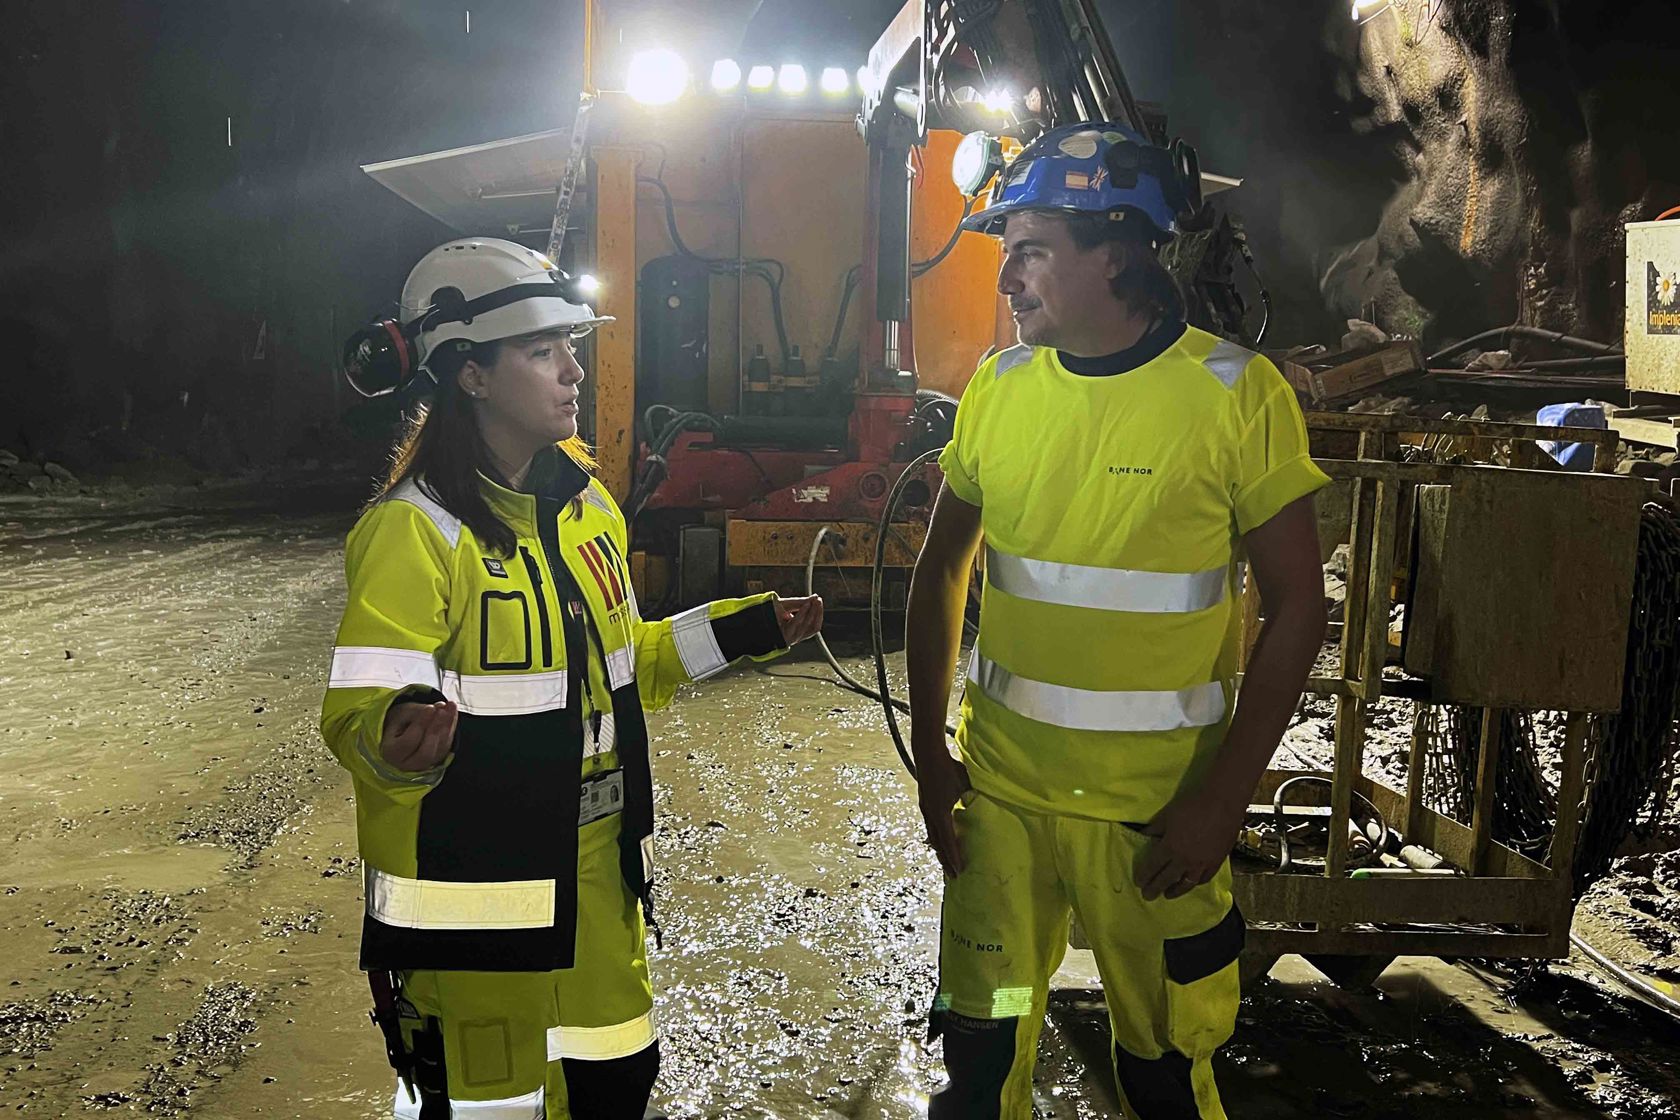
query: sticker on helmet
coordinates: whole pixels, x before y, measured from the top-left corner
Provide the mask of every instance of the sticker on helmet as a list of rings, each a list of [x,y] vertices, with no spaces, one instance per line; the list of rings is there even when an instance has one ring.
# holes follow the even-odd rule
[[[1098,134],[1092,131],[1084,131],[1064,138],[1059,145],[1059,150],[1062,154],[1073,158],[1086,159],[1094,157],[1098,150]]]
[[[1127,139],[1123,134],[1116,131],[1107,131],[1102,134],[1104,140],[1112,144],[1119,143]]]
[[[1082,172],[1070,171],[1065,173],[1064,183],[1065,188],[1081,190],[1088,189],[1090,185],[1090,176]]]

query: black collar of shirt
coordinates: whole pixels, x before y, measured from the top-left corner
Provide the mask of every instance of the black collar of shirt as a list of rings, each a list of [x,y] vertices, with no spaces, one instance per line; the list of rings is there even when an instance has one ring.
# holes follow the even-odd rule
[[[1079,357],[1058,350],[1057,356],[1063,367],[1073,374],[1090,377],[1118,375],[1132,371],[1157,358],[1178,341],[1187,329],[1184,321],[1175,319],[1167,319],[1158,323],[1132,346],[1111,354],[1092,357]]]
[[[542,450],[534,456],[522,486],[517,488],[511,486],[496,472],[488,470],[483,473],[501,488],[564,501],[569,501],[581,494],[589,485],[590,475],[556,444]]]

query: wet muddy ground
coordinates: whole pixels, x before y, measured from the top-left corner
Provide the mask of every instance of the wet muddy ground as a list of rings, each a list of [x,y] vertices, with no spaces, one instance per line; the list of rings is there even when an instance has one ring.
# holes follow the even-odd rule
[[[0,500],[0,926],[0,1109],[50,1117],[119,1113],[364,1119],[386,1114],[391,1083],[354,961],[361,902],[349,783],[317,739],[314,722],[342,590],[340,544],[356,494],[319,491],[260,501],[241,493]],[[654,717],[666,946],[653,957],[666,1059],[657,1097],[674,1117],[894,1118],[918,1116],[938,1078],[938,1053],[921,1045],[932,982],[939,884],[909,792],[872,703],[834,686],[821,662],[809,657],[719,677]],[[1232,1116],[1661,1117],[1680,1109],[1680,1026],[1616,993],[1586,969],[1566,964],[1506,995],[1511,976],[1435,961],[1401,961],[1368,993],[1343,992],[1289,958],[1252,991],[1219,1070]],[[1041,1116],[1118,1116],[1108,1084],[1106,1031],[1088,954],[1072,952],[1059,982],[1037,1076]],[[1648,907],[1671,904],[1656,853]],[[1614,948],[1636,966],[1650,957],[1631,934]],[[856,675],[868,676],[856,640],[837,645]]]

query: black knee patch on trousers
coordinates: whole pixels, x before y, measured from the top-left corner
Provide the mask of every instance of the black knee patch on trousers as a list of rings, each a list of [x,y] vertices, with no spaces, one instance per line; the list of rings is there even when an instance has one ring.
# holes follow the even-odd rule
[[[1148,1060],[1131,1054],[1116,1044],[1114,1048],[1115,1065],[1118,1083],[1127,1100],[1142,1120],[1199,1120],[1199,1112],[1191,1082],[1191,1062],[1186,1056],[1171,1050],[1158,1059]]]
[[[940,1012],[933,1024],[932,1034],[942,1034],[944,1039],[943,1061],[949,1078],[948,1083],[929,1098],[929,1120],[995,1120],[1000,1116],[1002,1090],[1015,1060],[1018,1017],[982,1021],[946,1012]]]
[[[562,1059],[570,1113],[574,1120],[642,1120],[659,1070],[660,1058],[658,1041],[635,1054],[608,1060]]]

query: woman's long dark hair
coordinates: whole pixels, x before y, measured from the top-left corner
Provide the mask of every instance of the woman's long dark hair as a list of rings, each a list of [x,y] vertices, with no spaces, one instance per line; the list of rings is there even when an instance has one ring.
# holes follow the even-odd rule
[[[413,479],[425,492],[466,525],[487,548],[504,558],[512,555],[517,544],[513,530],[494,513],[480,489],[479,474],[500,479],[478,425],[470,398],[459,387],[457,376],[469,359],[488,369],[498,360],[502,342],[482,343],[446,342],[427,360],[437,385],[432,401],[417,408],[393,448],[389,468],[372,499],[375,503],[406,480]],[[588,472],[597,467],[586,443],[576,435],[560,444],[559,448]]]

